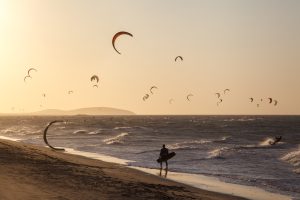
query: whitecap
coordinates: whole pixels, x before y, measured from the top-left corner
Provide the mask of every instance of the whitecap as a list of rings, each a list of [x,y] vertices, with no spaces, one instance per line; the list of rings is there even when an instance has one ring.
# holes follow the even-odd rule
[[[120,144],[124,143],[124,137],[129,135],[127,134],[129,133],[123,132],[125,133],[122,133],[114,137],[109,138],[102,140],[104,143],[109,145],[112,144]]]

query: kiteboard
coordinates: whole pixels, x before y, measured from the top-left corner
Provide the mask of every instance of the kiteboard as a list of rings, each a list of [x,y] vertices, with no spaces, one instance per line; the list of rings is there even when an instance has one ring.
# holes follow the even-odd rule
[[[157,160],[158,163],[160,163],[168,160],[175,156],[177,154],[174,152],[169,153],[167,156],[162,157],[158,159]]]

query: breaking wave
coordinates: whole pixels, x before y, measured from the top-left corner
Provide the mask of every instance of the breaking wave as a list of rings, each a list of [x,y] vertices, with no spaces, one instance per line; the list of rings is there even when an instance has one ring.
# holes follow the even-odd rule
[[[294,172],[300,174],[300,145],[299,148],[295,151],[293,151],[287,154],[280,159],[287,162],[290,164],[295,167]]]
[[[205,139],[197,140],[187,141],[171,144],[166,146],[170,149],[175,150],[182,150],[191,149],[195,149],[199,148],[199,144],[204,144],[216,142],[219,142],[227,140],[227,139],[231,137],[228,136],[225,136],[219,139]]]
[[[87,130],[77,130],[72,133],[74,134],[83,134],[87,133]]]
[[[104,143],[109,145],[112,144],[123,144],[124,142],[125,135],[126,136],[129,134],[125,132],[123,133],[122,133],[114,137],[109,138],[102,140]]]

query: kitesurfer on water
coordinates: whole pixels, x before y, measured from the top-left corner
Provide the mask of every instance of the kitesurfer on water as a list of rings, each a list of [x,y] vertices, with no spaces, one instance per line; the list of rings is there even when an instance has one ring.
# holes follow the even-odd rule
[[[275,137],[274,140],[269,142],[270,145],[274,145],[279,142],[282,138],[282,136],[278,136],[280,137]]]
[[[168,163],[166,158],[164,161],[164,157],[167,157],[169,153],[169,151],[165,146],[165,145],[164,143],[160,152],[160,158],[162,158],[162,160],[163,161],[159,163],[161,164],[160,165],[161,170],[162,168],[162,163],[163,162],[167,163],[166,164],[166,169],[168,169]]]

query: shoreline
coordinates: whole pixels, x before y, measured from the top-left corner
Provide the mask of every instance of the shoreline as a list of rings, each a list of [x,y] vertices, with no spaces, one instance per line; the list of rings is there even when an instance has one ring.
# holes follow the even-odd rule
[[[290,200],[291,197],[267,191],[254,186],[249,186],[231,183],[221,181],[217,178],[203,175],[199,174],[193,174],[180,172],[176,172],[168,171],[167,174],[167,178],[164,178],[165,170],[163,170],[161,178],[168,180],[171,180],[176,182],[181,183],[200,189],[218,193],[232,195],[248,199],[263,200],[270,200],[268,199],[277,200]],[[66,153],[75,155],[79,155],[90,158],[107,162],[119,164],[124,165],[127,167],[141,171],[152,175],[159,176],[159,169],[155,169],[140,167],[130,166],[126,164],[133,161],[116,158],[111,156],[103,155],[96,153],[85,152],[67,148]],[[256,194],[255,198],[253,198],[253,194]]]
[[[55,151],[53,152],[60,153],[66,155],[70,155],[81,156],[85,158],[107,163],[121,165],[121,168],[127,167],[141,172],[146,173],[147,176],[152,175],[165,181],[171,181],[175,182],[179,184],[183,184],[189,187],[195,188],[206,191],[214,192],[219,194],[230,195],[237,197],[248,199],[263,200],[273,199],[274,200],[287,200],[292,198],[288,196],[270,192],[267,191],[254,186],[249,186],[231,183],[221,181],[217,178],[203,175],[199,174],[195,174],[176,172],[169,171],[167,177],[164,177],[164,169],[161,177],[159,174],[159,170],[157,169],[144,168],[142,167],[129,166],[128,163],[133,161],[121,159],[115,157],[99,154],[97,153],[85,152],[72,149],[66,148],[64,152],[59,152]],[[31,146],[31,148],[43,148],[52,152],[54,151],[45,147],[24,143],[19,139],[11,138],[3,136],[0,136],[0,144],[6,141],[15,143],[13,145],[16,143],[19,143],[25,146]],[[254,199],[253,194],[256,194]]]
[[[85,157],[78,155],[73,155],[54,151],[45,147],[0,139],[0,199],[6,200],[21,199],[27,200],[28,199],[200,199],[223,200],[242,200],[244,198],[203,190],[170,180],[156,176],[118,164],[106,162]]]

